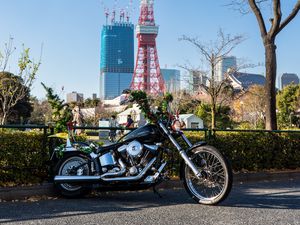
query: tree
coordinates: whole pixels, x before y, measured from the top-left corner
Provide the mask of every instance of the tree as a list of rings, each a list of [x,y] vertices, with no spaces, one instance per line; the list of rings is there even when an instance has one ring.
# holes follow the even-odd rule
[[[300,120],[299,117],[296,116],[296,112],[300,105],[300,85],[290,84],[292,85],[285,86],[283,90],[279,91],[277,97],[278,118],[278,123],[281,128],[285,128],[290,127],[296,124],[299,124]]]
[[[216,121],[215,119],[216,127],[217,127],[221,129],[226,129],[232,126],[232,122],[230,118],[230,110],[231,110],[229,106],[224,106],[218,105],[216,109]],[[201,118],[204,122],[205,126],[210,127],[211,127],[211,121],[212,123],[211,116],[211,108],[210,104],[205,103],[201,103],[197,108],[196,113],[197,116]]]
[[[0,72],[0,88],[1,86],[0,95],[0,102],[1,106],[0,111],[1,124],[5,124],[6,122],[13,123],[18,123],[23,122],[24,118],[26,118],[30,117],[30,114],[32,110],[32,107],[30,103],[30,93],[28,87],[27,89],[21,86],[23,86],[22,80],[21,80],[16,76],[8,72]],[[20,89],[24,88],[25,90],[23,97],[19,99],[20,100],[13,105],[10,103],[5,102],[5,100],[9,99],[10,94],[5,92],[8,91],[13,88],[17,91]],[[3,111],[4,107],[7,107],[7,105],[11,106],[11,107],[7,112]]]
[[[9,58],[14,50],[12,47],[12,37],[7,45],[5,45],[5,53],[4,55],[0,53],[0,64],[2,72],[2,76],[0,82],[0,96],[1,110],[2,114],[0,122],[1,125],[6,124],[8,117],[12,111],[13,108],[28,95],[29,92],[38,71],[41,62],[36,63],[30,58],[29,53],[30,49],[25,47],[21,54],[20,58],[18,62],[19,71],[17,75],[12,75],[14,74],[5,71]]]
[[[201,77],[206,77],[209,85],[201,84],[200,88],[208,94],[210,98],[211,116],[211,127],[213,130],[216,126],[216,113],[218,104],[222,104],[226,96],[230,95],[233,89],[231,83],[227,77],[221,81],[216,79],[215,72],[216,74],[217,64],[235,48],[239,44],[245,39],[242,35],[238,35],[231,37],[230,35],[226,35],[220,30],[216,41],[205,44],[198,40],[198,38],[191,38],[184,35],[180,40],[186,41],[190,43],[198,49],[200,53],[207,65],[209,72],[195,71],[195,69],[184,66],[182,68],[186,69],[194,74],[195,72],[199,73],[203,73]],[[236,70],[236,67],[231,69]]]
[[[48,101],[46,100],[39,100],[36,98],[31,98],[31,99],[33,110],[30,117],[30,123],[35,124],[46,124],[46,123],[51,121],[52,113],[51,107]]]
[[[55,127],[57,132],[60,132],[66,130],[66,128],[67,122],[72,121],[72,112],[68,104],[63,102],[65,101],[63,100],[61,100],[59,96],[56,94],[55,94],[53,89],[49,87],[48,88],[45,84],[41,83],[47,93],[46,96],[50,105],[51,105],[52,111],[52,121],[55,122]]]
[[[276,49],[276,38],[279,33],[295,18],[298,13],[300,9],[300,0],[297,0],[292,10],[288,16],[284,20],[282,17],[282,13],[281,0],[233,0],[230,5],[238,6],[241,11],[246,12],[242,9],[246,6],[249,6],[256,18],[259,27],[262,40],[265,50],[265,58],[266,80],[266,121],[266,130],[277,130],[276,105],[276,85],[275,87],[276,79],[277,68]],[[268,30],[267,25],[266,19],[263,15],[263,3],[268,3],[272,4],[272,18],[269,19],[270,25]]]
[[[264,124],[266,107],[265,90],[263,86],[257,85],[252,85],[240,98],[236,99],[233,103],[233,113],[235,118],[238,122],[242,122],[246,121],[250,123],[251,124],[251,128],[261,128],[261,124]]]
[[[100,99],[95,99],[87,98],[84,102],[84,107],[87,108],[93,108],[99,106],[100,102],[101,103]]]
[[[197,107],[201,102],[201,101],[195,98],[190,94],[183,91],[181,92],[173,93],[174,99],[170,104],[172,111],[181,113],[182,114],[195,113]],[[159,99],[158,98],[158,102],[160,102],[163,100]]]

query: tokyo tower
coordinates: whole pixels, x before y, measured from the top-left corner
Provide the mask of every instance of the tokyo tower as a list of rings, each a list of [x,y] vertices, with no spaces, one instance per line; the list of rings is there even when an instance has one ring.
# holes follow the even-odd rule
[[[137,32],[138,46],[136,64],[133,77],[130,88],[133,90],[141,90],[154,95],[164,93],[165,89],[165,85],[160,69],[156,45],[156,39],[158,32],[158,26],[156,26],[154,18],[154,7],[153,9],[154,0],[140,0],[140,15],[138,24],[136,28]]]

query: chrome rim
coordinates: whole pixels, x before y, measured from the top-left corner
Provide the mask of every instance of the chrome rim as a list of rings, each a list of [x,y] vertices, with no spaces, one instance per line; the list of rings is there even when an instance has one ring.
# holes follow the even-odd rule
[[[226,168],[224,162],[219,156],[208,151],[202,151],[194,154],[191,159],[192,161],[201,173],[203,178],[197,178],[194,174],[192,170],[186,165],[185,172],[187,185],[190,191],[201,201],[211,201],[219,197],[224,192],[228,182],[228,176],[226,172]]]
[[[74,168],[79,166],[85,162],[85,161],[83,158],[79,157],[74,157],[70,158],[62,164],[59,170],[59,175],[64,176],[78,176],[89,175],[89,169],[87,164],[84,165],[80,167],[75,171],[74,172]],[[74,184],[64,183],[59,185],[63,188],[68,191],[75,191],[79,190],[82,186],[76,185]]]

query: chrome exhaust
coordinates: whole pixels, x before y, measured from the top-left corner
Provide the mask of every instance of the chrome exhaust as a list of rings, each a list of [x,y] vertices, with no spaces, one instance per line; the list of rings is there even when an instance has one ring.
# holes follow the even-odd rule
[[[135,181],[141,179],[151,167],[156,160],[156,156],[155,158],[153,158],[139,174],[135,176],[125,177],[106,178],[102,178],[102,180],[107,181]]]
[[[109,172],[104,174],[100,176],[55,176],[54,178],[54,182],[57,183],[75,183],[94,182],[98,182],[102,180],[105,181],[135,181],[141,179],[145,174],[151,167],[156,160],[156,158],[153,158],[139,174],[135,176],[127,177],[117,177],[115,176],[120,176],[124,174],[126,171],[126,166],[120,159],[119,162],[121,166],[121,170],[117,172]]]
[[[104,177],[114,177],[123,175],[126,171],[126,166],[122,161],[120,158],[119,161],[118,161],[121,166],[121,170],[117,172],[109,172],[104,174],[100,176],[55,176],[54,178],[54,182],[57,183],[73,183],[92,182],[97,182],[103,178]]]
[[[101,176],[55,176],[54,178],[54,182],[57,183],[75,183],[92,182],[96,182],[100,180],[101,178]]]

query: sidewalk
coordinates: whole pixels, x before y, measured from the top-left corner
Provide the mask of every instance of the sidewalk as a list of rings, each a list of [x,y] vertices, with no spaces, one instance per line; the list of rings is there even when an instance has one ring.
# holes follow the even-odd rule
[[[53,198],[58,197],[54,191],[52,183],[44,183],[40,185],[29,186],[23,187],[14,187],[0,188],[0,202],[5,201],[16,201],[25,200],[36,201],[34,200]],[[292,170],[290,171],[263,172],[255,173],[242,173],[234,174],[234,184],[236,185],[241,183],[250,182],[262,181],[283,180],[300,179],[300,170]],[[158,188],[168,189],[175,188],[182,188],[183,186],[181,180],[174,180],[166,181],[160,184]]]

